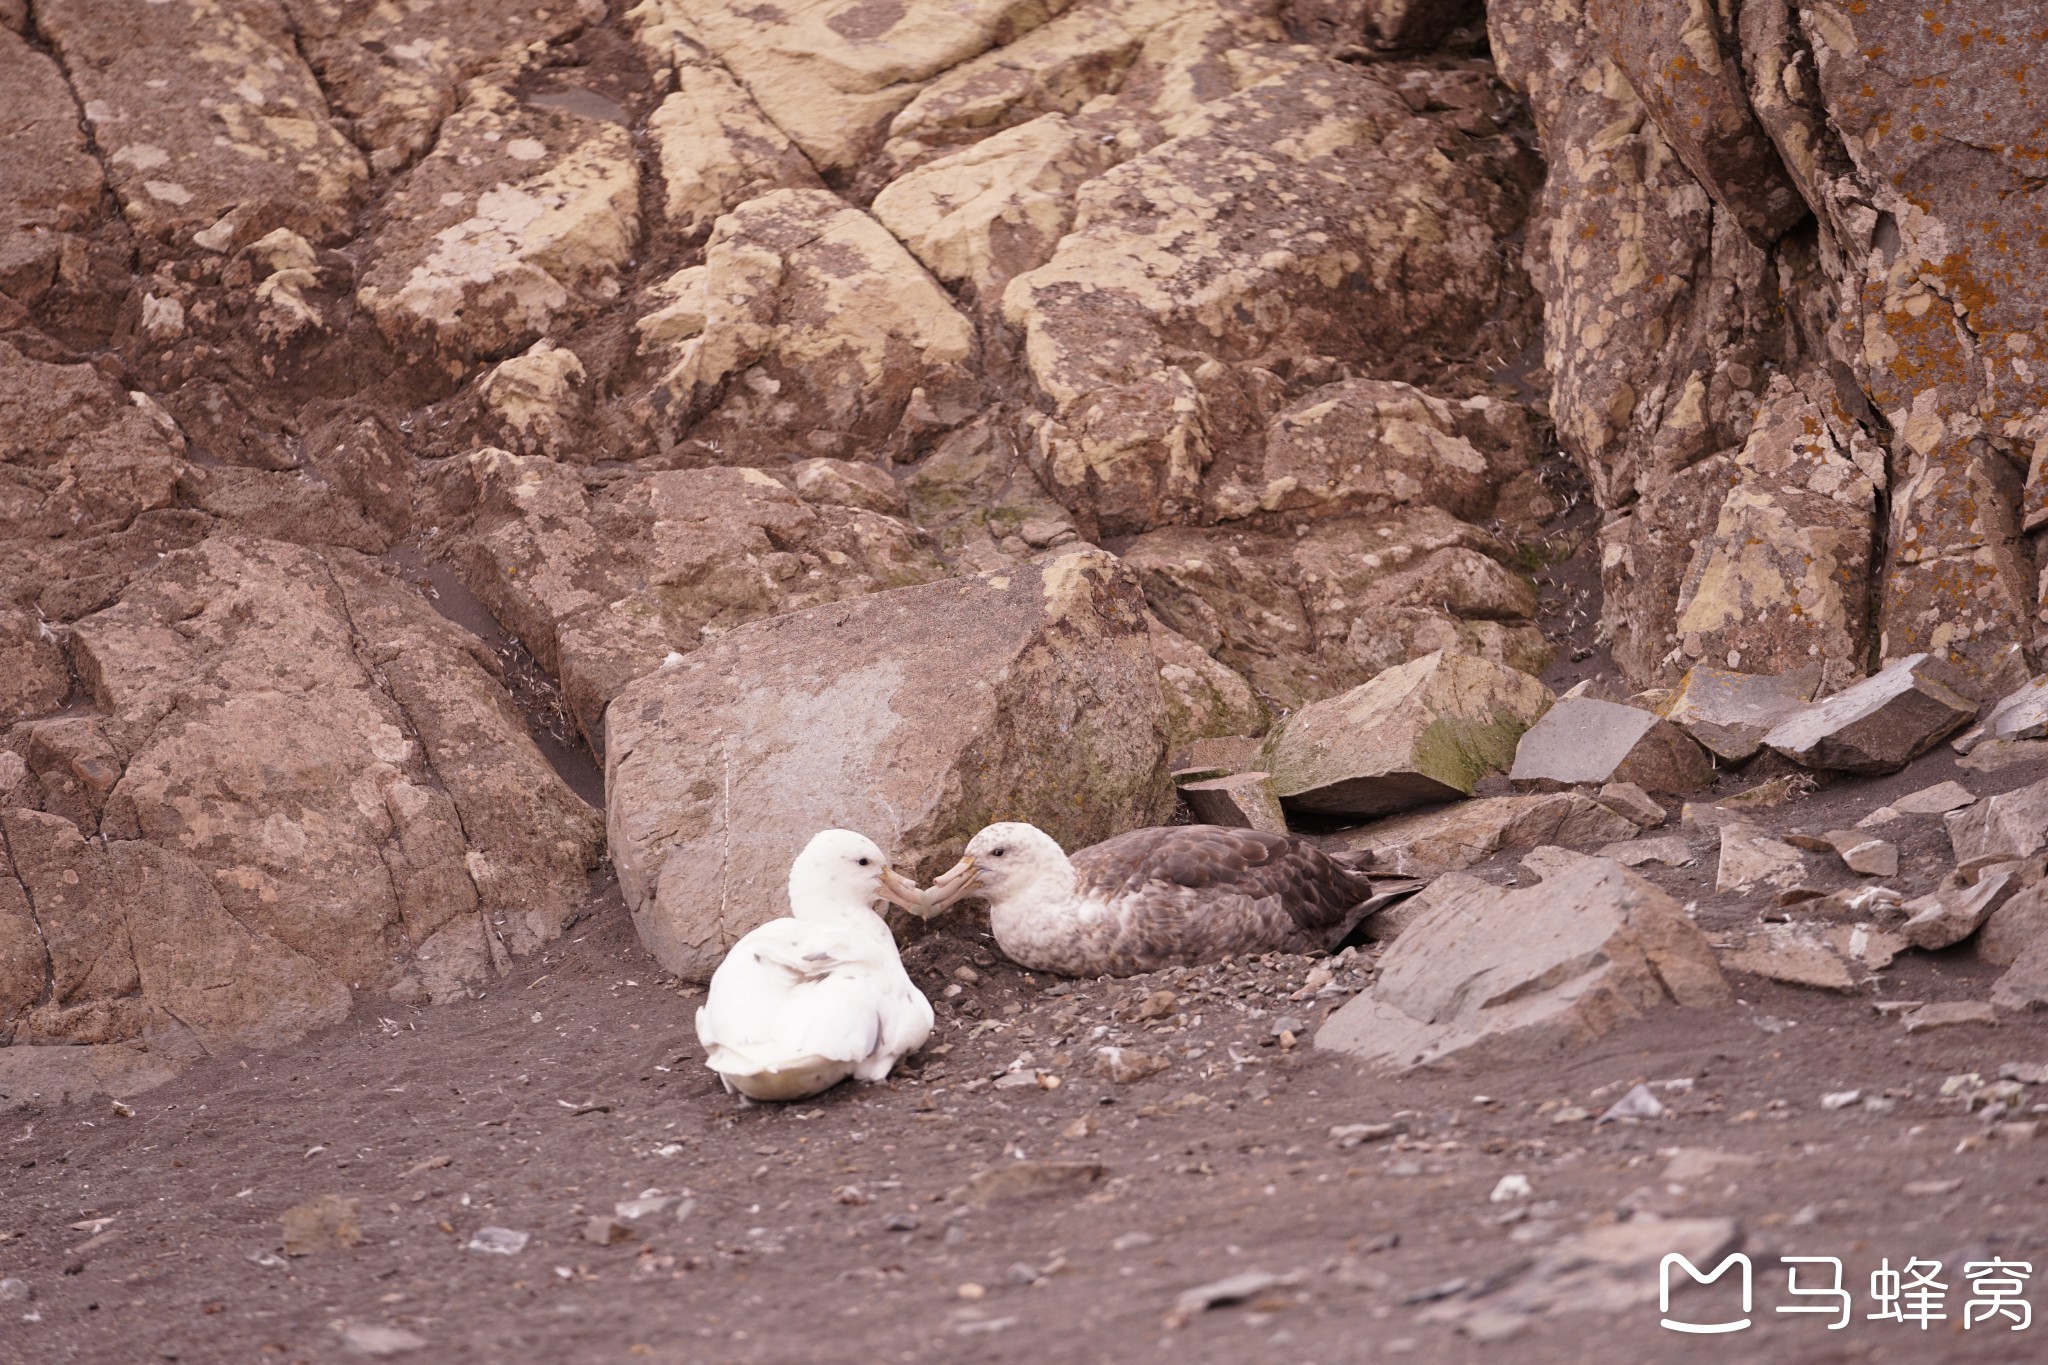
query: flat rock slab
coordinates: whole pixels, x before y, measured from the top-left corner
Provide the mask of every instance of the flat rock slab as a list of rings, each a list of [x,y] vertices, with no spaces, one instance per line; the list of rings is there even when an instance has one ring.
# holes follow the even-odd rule
[[[1924,788],[1889,803],[1891,809],[1902,814],[1943,814],[1975,804],[1977,796],[1961,784],[1951,780]]]
[[[1895,845],[1860,830],[1830,830],[1815,841],[1826,850],[1836,853],[1850,870],[1861,875],[1889,877],[1897,875],[1899,863],[1898,849]]]
[[[1741,948],[1724,958],[1728,968],[1803,987],[1844,992],[1855,991],[1863,976],[1819,931],[1810,927],[1772,924],[1749,936]]]
[[[1697,856],[1684,838],[1675,833],[1608,844],[1597,851],[1599,856],[1612,859],[1630,868],[1653,862],[1675,867],[1684,866],[1697,861]]]
[[[1643,829],[1657,828],[1666,823],[1669,814],[1643,788],[1631,782],[1610,782],[1601,788],[1596,798],[1603,805],[1626,817]]]
[[[1958,865],[1989,857],[2023,858],[2048,846],[2048,778],[2040,782],[1991,797],[1971,807],[1951,812],[1944,819]]]
[[[1504,849],[1531,848],[1546,844],[1584,848],[1633,837],[1637,830],[1633,822],[1577,792],[1477,799],[1390,818],[1339,837],[1347,851],[1372,853],[1374,870],[1405,876],[1429,877],[1471,866]]]
[[[1718,757],[1735,763],[1747,760],[1762,747],[1765,735],[1790,715],[1807,707],[1820,683],[1821,671],[1817,666],[1782,675],[1756,675],[1700,666],[1690,669],[1664,710],[1664,717]]]
[[[1256,770],[1220,778],[1179,785],[1178,791],[1199,823],[1251,829],[1272,833],[1287,833],[1283,811],[1268,774]]]
[[[1905,1015],[1903,1021],[1906,1032],[1913,1033],[1942,1028],[1975,1025],[1995,1025],[1999,1022],[1997,1012],[1990,1003],[1975,1001],[1927,1003]]]
[[[1997,1007],[2018,1011],[2034,1011],[2048,1008],[2048,937],[2036,940],[2014,960],[2007,972],[1993,985],[1991,1000]]]
[[[1684,795],[1713,781],[1713,766],[1702,749],[1677,727],[1649,712],[1588,697],[1560,698],[1520,739],[1510,779],[1519,784],[1552,784],[1564,786],[1616,782],[1632,784],[1648,791]]]
[[[1262,761],[1286,809],[1327,815],[1369,817],[1471,795],[1481,777],[1510,767],[1518,740],[1552,706],[1551,692],[1534,677],[1472,655],[1437,651],[1381,673],[1358,688],[1297,710],[1267,743]]]
[[[1721,842],[1716,892],[1744,891],[1760,883],[1783,888],[1804,882],[1806,868],[1804,856],[1798,848],[1766,835],[1757,827],[1742,821],[1731,821],[1720,826]]]
[[[2033,679],[1991,705],[1978,724],[1957,737],[1952,745],[1958,753],[1968,754],[1987,741],[2016,742],[2048,738],[2048,675]]]
[[[1921,653],[1902,658],[1884,670],[1788,717],[1763,737],[1765,745],[1790,760],[1812,768],[1878,775],[1897,770],[1976,716],[1978,706],[1934,676],[1931,656]]]
[[[1070,849],[1167,818],[1174,800],[1166,771],[1167,723],[1139,585],[1114,557],[1089,548],[1050,556],[1012,570],[891,591],[749,623],[631,684],[608,708],[608,821],[612,856],[642,941],[664,966],[690,979],[705,980],[737,937],[784,910],[789,862],[816,830],[838,826],[868,833],[908,873],[924,881],[944,868],[972,832],[996,818],[1030,820]]]
[[[1382,959],[1376,985],[1337,1011],[1316,1035],[1316,1046],[1356,1055],[1377,1069],[1407,1070],[1455,1057],[1534,1059],[1589,1042],[1620,1023],[1667,1003],[1710,1008],[1733,998],[1705,937],[1669,895],[1608,859],[1587,858],[1524,890],[1501,889],[1468,877],[1408,926]]]

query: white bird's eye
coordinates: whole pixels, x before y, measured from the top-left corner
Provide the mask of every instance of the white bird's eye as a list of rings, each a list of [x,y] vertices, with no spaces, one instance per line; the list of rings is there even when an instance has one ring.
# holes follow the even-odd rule
[[[870,865],[871,860],[868,857],[864,856],[858,859],[858,864],[864,867]]]

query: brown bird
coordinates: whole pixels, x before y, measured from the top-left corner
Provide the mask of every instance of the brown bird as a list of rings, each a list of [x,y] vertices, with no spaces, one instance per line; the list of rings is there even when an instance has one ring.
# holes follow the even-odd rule
[[[1374,883],[1356,867],[1295,836],[1211,825],[1153,827],[1122,834],[1068,856],[1050,836],[1028,823],[1004,822],[987,826],[971,839],[962,858],[925,892],[927,917],[972,893],[987,899],[996,942],[1007,956],[1025,967],[1075,976],[1128,975],[1260,951],[1312,952],[1333,950],[1369,915],[1420,886],[1420,882]]]

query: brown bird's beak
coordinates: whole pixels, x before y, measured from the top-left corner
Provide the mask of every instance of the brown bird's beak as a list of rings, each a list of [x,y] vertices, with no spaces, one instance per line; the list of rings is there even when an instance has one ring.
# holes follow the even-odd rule
[[[929,907],[925,913],[927,918],[937,914],[976,889],[978,881],[978,867],[975,858],[970,855],[964,857],[937,878],[924,893]]]
[[[878,892],[881,898],[921,917],[928,917],[930,912],[928,906],[929,894],[898,872],[891,866],[885,866],[881,874]]]

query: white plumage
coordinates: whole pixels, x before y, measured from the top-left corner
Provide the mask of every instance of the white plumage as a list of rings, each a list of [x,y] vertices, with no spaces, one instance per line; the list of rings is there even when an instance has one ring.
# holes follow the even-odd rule
[[[788,1101],[815,1095],[850,1076],[870,1082],[883,1080],[901,1058],[923,1045],[934,1026],[931,1004],[909,979],[888,926],[871,906],[879,898],[921,910],[924,901],[914,886],[890,868],[880,848],[851,830],[827,830],[814,836],[790,868],[790,915],[758,926],[735,944],[712,977],[707,1001],[697,1012],[697,1030],[709,1064],[729,1090],[763,1101]]]

